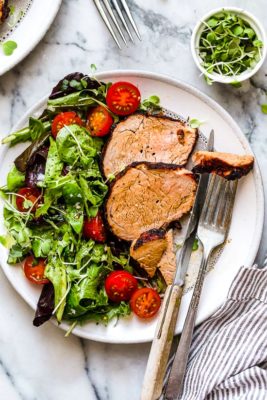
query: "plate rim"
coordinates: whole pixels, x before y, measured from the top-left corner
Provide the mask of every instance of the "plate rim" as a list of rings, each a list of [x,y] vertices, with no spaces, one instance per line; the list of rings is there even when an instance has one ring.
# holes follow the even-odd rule
[[[52,4],[53,6],[49,15],[48,13],[47,23],[44,25],[42,30],[38,30],[36,35],[27,47],[24,52],[17,57],[10,56],[10,63],[1,69],[0,65],[0,77],[12,69],[31,53],[34,49],[44,37],[48,31],[54,20],[62,4],[62,0],[53,0]],[[21,28],[27,19],[27,15],[25,15],[19,26],[13,31],[16,32],[21,29]],[[33,4],[30,5],[29,14],[30,14]],[[12,35],[9,35],[8,40],[12,40]]]
[[[94,74],[97,79],[113,79],[131,75],[140,78],[152,79],[172,85],[189,93],[203,101],[221,115],[233,129],[234,132],[247,152],[255,156],[247,139],[239,126],[232,117],[222,106],[209,96],[193,86],[183,81],[164,74],[141,70],[129,69],[122,70],[109,70]],[[257,208],[256,221],[256,232],[251,246],[250,257],[247,262],[247,265],[251,266],[255,260],[260,244],[262,235],[264,220],[264,189],[260,169],[256,157],[255,158],[254,170],[252,171],[255,183]],[[104,343],[123,344],[128,344],[147,343],[152,341],[154,337],[134,340],[127,340],[127,336],[121,340],[114,338],[109,338],[104,335],[99,334],[95,335],[93,332],[89,334],[80,327],[76,327],[72,333],[79,337]],[[11,131],[16,130],[26,118],[47,101],[47,94],[29,108],[12,128]],[[8,273],[1,264],[2,270],[14,289],[31,308],[35,309],[35,304],[25,295],[24,291],[16,287],[13,283]],[[60,326],[55,320],[51,320],[52,323],[65,331],[69,328],[68,324],[63,322]],[[216,305],[212,312],[197,321],[198,324],[202,322],[216,311],[220,307]],[[0,161],[4,152],[3,150],[0,155]],[[176,328],[175,334],[181,333]]]

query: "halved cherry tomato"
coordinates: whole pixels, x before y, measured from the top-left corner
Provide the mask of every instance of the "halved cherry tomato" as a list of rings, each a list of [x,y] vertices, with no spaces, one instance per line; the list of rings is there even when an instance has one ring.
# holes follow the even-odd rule
[[[23,267],[25,275],[29,281],[30,280],[32,283],[39,284],[45,284],[49,282],[49,280],[44,277],[44,273],[46,265],[45,263],[45,259],[40,258],[36,260],[33,256],[29,256],[25,259]]]
[[[106,135],[108,134],[113,123],[113,119],[112,117],[106,108],[102,106],[97,106],[97,107],[93,109],[88,113],[86,126],[87,128],[90,132],[92,136],[97,136],[101,137]]]
[[[120,270],[121,271],[114,271],[110,273],[106,279],[105,284],[105,288],[108,298],[114,302],[129,301],[132,295],[137,288],[138,283],[135,277],[128,272]]]
[[[62,129],[64,126],[69,125],[76,124],[81,126],[84,124],[83,123],[80,117],[73,111],[68,111],[70,112],[63,112],[57,115],[54,119],[52,123],[51,129],[53,137],[56,138],[57,135],[60,129]]]
[[[161,301],[159,294],[153,289],[149,288],[143,288],[136,290],[133,294],[130,300],[130,306],[132,310],[138,317],[143,318],[150,318],[154,316],[156,314],[160,307]]]
[[[87,239],[91,239],[98,242],[105,242],[106,238],[106,232],[102,217],[100,213],[98,211],[98,214],[94,217],[89,219],[87,218],[85,219],[83,229],[83,236]]]
[[[131,114],[136,111],[140,103],[141,97],[140,91],[137,87],[132,84],[128,82],[118,82],[111,85],[107,92],[107,96],[106,98],[107,104],[109,108],[113,113],[118,115],[122,115],[122,116]]]
[[[41,201],[41,192],[36,188],[23,187],[16,193],[18,194],[16,197],[16,203],[18,210],[22,212],[27,212],[31,208],[31,212],[35,212],[37,208]]]

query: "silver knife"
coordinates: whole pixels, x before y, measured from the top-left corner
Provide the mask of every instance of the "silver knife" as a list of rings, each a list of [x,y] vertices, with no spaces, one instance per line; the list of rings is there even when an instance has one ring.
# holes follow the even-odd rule
[[[195,200],[188,224],[181,251],[176,255],[176,272],[173,283],[167,287],[165,294],[163,303],[159,317],[155,335],[152,343],[141,393],[141,400],[155,400],[159,398],[162,391],[162,387],[174,334],[182,295],[185,278],[189,263],[199,218],[204,202],[209,179],[208,174],[203,174],[200,178]],[[207,150],[212,151],[214,143],[214,131],[212,130],[210,134],[207,146]]]

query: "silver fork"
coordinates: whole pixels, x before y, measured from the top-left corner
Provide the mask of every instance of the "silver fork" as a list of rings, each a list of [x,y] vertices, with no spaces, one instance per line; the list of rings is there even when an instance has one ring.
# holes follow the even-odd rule
[[[224,179],[214,175],[210,179],[209,185],[205,202],[201,215],[197,232],[197,236],[203,247],[203,255],[197,279],[179,343],[168,378],[163,398],[166,400],[177,400],[181,394],[192,338],[200,297],[204,279],[206,272],[209,259],[214,249],[220,245],[225,241],[231,221],[232,213],[237,185],[237,181],[233,181],[229,182]]]
[[[130,10],[125,0],[93,0],[102,18],[114,40],[119,48],[121,50],[121,45],[117,35],[119,35],[127,47],[127,40],[121,26],[124,28],[131,41],[134,42],[134,40],[128,25],[130,23],[137,36],[140,41],[141,37],[139,31],[133,18]],[[124,13],[127,17],[125,19]]]

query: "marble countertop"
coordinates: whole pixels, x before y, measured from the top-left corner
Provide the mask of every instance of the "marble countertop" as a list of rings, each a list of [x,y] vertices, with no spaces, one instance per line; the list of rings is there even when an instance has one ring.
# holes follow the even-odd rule
[[[78,70],[88,72],[90,64],[95,63],[100,71],[115,69],[134,69],[147,70],[164,73],[192,84],[219,102],[238,122],[250,142],[259,162],[266,191],[267,185],[267,116],[261,113],[260,104],[267,101],[267,62],[260,72],[240,89],[218,85],[208,86],[200,77],[191,57],[189,46],[191,31],[198,18],[215,6],[210,0],[197,1],[157,0],[128,0],[142,35],[142,41],[119,51],[106,29],[95,8],[93,1],[77,0],[63,0],[61,9],[48,33],[37,47],[21,64],[0,78],[0,109],[1,135],[5,135],[26,110],[49,91],[53,85],[67,73]],[[0,399],[5,400],[71,400],[75,398],[82,400],[138,400],[150,345],[146,344],[130,345],[112,345],[83,340],[76,337],[64,338],[62,331],[48,323],[39,330],[32,326],[32,311],[13,289],[0,269],[0,297],[1,307],[0,330]],[[230,1],[217,0],[216,6],[233,5],[241,7],[250,11],[260,18],[267,29],[267,8],[264,0],[234,0]],[[264,235],[257,260],[260,264],[262,260],[267,246],[267,235]]]

